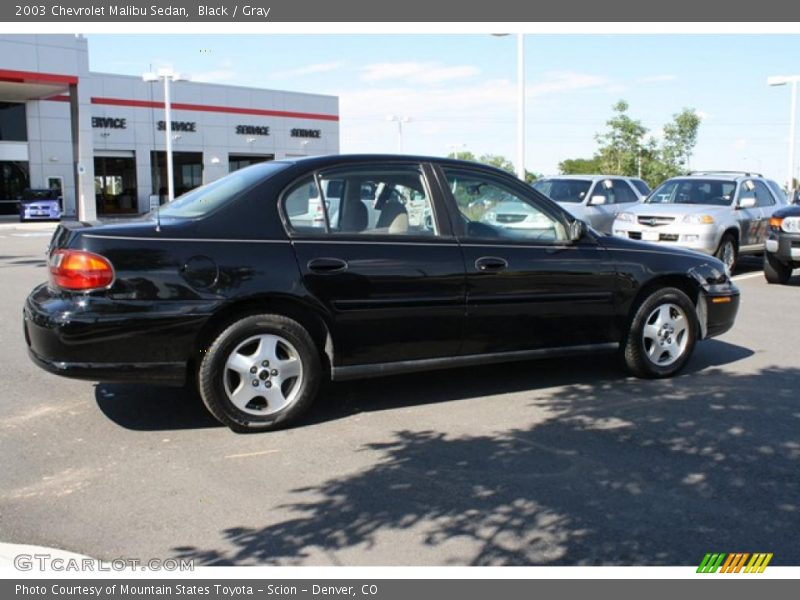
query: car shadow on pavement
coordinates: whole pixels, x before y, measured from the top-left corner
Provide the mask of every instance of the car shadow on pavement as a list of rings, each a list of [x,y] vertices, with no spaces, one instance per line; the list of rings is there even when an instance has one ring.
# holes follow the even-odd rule
[[[222,427],[206,410],[198,396],[184,388],[131,384],[98,383],[95,387],[95,399],[98,406],[105,416],[115,423],[127,429],[142,431],[192,429]]]
[[[546,414],[533,425],[509,425],[491,433],[457,434],[412,423],[367,447],[378,456],[359,471],[329,478],[313,486],[294,489],[291,501],[234,520],[213,547],[176,546],[174,556],[194,560],[197,565],[256,564],[318,564],[321,560],[353,564],[353,556],[369,556],[370,548],[381,546],[383,563],[392,564],[386,542],[398,537],[417,552],[399,554],[406,562],[437,548],[444,564],[493,565],[697,565],[706,552],[773,552],[773,565],[800,565],[800,547],[795,541],[800,522],[800,404],[796,391],[800,368],[770,368],[739,374],[712,368],[671,380],[586,381],[530,395],[530,407]]]
[[[389,410],[421,404],[431,404],[528,391],[542,390],[567,385],[625,385],[634,379],[625,372],[616,353],[520,362],[435,371],[331,384],[325,398],[314,408],[304,425],[343,418],[359,412]],[[728,365],[753,355],[752,350],[718,340],[708,340],[697,345],[692,359],[678,377],[686,377],[707,368]]]
[[[296,425],[301,427],[344,418],[360,412],[398,409],[408,406],[454,401],[477,397],[536,390],[576,383],[625,382],[626,377],[615,354],[567,359],[552,359],[437,371],[330,384],[308,416]],[[186,389],[134,384],[99,383],[95,387],[95,397],[98,407],[110,420],[127,429],[143,431],[192,429],[222,426],[206,410],[197,394]],[[716,340],[699,343],[692,359],[682,373],[689,374],[705,368],[733,363],[754,354],[748,349]],[[581,367],[576,371],[576,360]]]

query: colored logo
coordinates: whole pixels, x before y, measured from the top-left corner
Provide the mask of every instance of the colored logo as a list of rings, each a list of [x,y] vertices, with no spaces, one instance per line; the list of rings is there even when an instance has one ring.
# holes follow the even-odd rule
[[[719,573],[763,573],[773,556],[773,553],[706,553],[697,570],[698,573],[716,573],[719,569]]]

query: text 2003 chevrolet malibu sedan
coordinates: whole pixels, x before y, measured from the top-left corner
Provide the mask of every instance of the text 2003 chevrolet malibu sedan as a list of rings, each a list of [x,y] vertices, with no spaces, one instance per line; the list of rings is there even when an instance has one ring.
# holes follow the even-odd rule
[[[740,294],[716,258],[597,234],[546,197],[499,170],[467,162],[404,156],[332,156],[258,164],[190,192],[143,219],[110,224],[66,223],[57,228],[48,250],[50,281],[34,289],[24,306],[24,330],[32,359],[46,370],[66,376],[106,381],[181,383],[195,381],[206,407],[218,420],[236,430],[266,430],[291,422],[310,407],[324,381],[617,349],[632,373],[643,378],[672,376],[687,363],[697,340],[724,333],[734,324]],[[485,212],[498,203],[519,203],[538,215],[536,228],[518,228],[486,223]],[[322,199],[336,193],[338,210],[320,223],[308,222],[309,201]]]

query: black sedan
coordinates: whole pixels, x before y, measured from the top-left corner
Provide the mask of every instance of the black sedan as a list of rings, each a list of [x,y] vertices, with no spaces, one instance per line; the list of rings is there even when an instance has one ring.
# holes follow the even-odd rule
[[[800,205],[791,205],[774,212],[769,221],[769,227],[765,243],[764,262],[764,272],[766,280],[770,283],[786,284],[791,278],[793,269],[800,267]]]
[[[292,422],[310,407],[324,381],[554,356],[617,351],[631,372],[640,377],[671,377],[687,363],[697,340],[721,334],[733,326],[740,298],[722,263],[712,257],[598,234],[541,194],[502,171],[469,162],[409,156],[330,156],[265,163],[246,168],[188,193],[142,219],[112,223],[62,223],[48,248],[50,281],[33,289],[24,306],[24,331],[32,360],[42,368],[60,375],[97,380],[197,385],[207,409],[234,430],[267,430]],[[518,203],[523,219],[506,222],[493,215],[493,207]]]

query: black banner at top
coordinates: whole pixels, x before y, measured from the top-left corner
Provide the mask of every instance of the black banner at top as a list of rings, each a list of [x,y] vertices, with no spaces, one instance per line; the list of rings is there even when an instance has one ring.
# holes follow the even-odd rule
[[[434,3],[421,0],[406,0],[391,2],[376,2],[372,0],[266,0],[207,2],[192,0],[171,0],[167,2],[110,0],[40,0],[31,2],[23,1],[0,4],[0,21],[7,22],[313,22],[586,22],[790,22],[799,20],[800,10],[797,4],[779,0],[761,0],[755,9],[752,3],[723,3],[707,0],[672,0],[668,2],[643,2],[639,0],[574,0],[567,2],[521,2],[517,0],[502,0]]]

